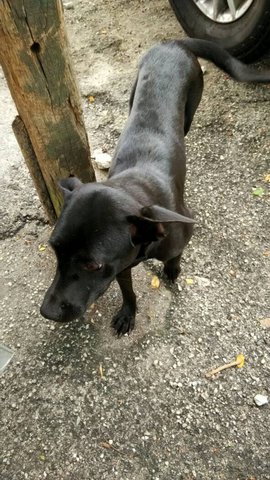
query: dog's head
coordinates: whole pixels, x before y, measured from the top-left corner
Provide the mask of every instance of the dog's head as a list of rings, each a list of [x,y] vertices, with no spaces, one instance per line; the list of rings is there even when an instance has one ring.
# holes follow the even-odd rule
[[[82,184],[76,177],[71,177],[60,182],[65,198],[64,207],[50,239],[50,243],[56,255],[57,261],[57,268],[55,277],[46,294],[40,310],[42,315],[46,318],[61,322],[68,322],[83,315],[87,307],[105,292],[118,273],[135,263],[141,246],[162,239],[166,234],[165,223],[169,221],[193,222],[189,218],[170,212],[175,218],[168,220],[168,210],[158,207],[151,207],[143,208],[133,200],[129,198],[125,192],[111,187],[105,183]]]

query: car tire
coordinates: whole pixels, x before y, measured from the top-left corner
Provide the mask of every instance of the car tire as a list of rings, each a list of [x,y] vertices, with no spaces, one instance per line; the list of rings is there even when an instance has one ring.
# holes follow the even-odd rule
[[[253,2],[245,14],[238,19],[230,23],[222,23],[216,22],[207,17],[197,6],[193,0],[169,0],[172,8],[179,22],[187,34],[192,37],[205,39],[214,41],[226,49],[233,55],[247,62],[251,62],[256,60],[262,56],[270,47],[270,0],[253,0]]]

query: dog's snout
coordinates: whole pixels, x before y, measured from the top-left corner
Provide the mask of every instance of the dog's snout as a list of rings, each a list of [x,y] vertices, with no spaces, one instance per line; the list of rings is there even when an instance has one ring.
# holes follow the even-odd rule
[[[45,298],[40,308],[40,312],[43,317],[50,320],[57,321],[61,322],[62,313],[62,309],[54,302],[49,300],[45,296]]]
[[[43,303],[40,309],[40,313],[44,318],[58,322],[68,322],[74,320],[82,315],[82,310],[78,305],[73,305],[67,301],[61,301],[57,302],[53,296],[48,298],[48,297],[44,299]]]
[[[52,308],[44,301],[40,308],[40,313],[43,317],[47,319],[56,321],[60,321],[60,310],[58,313],[57,309]]]

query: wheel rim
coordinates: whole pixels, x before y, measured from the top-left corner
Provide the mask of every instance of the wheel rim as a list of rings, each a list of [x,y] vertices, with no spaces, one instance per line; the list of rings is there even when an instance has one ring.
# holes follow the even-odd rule
[[[193,0],[199,9],[209,18],[213,21],[219,23],[231,23],[237,20],[245,14],[255,0]]]

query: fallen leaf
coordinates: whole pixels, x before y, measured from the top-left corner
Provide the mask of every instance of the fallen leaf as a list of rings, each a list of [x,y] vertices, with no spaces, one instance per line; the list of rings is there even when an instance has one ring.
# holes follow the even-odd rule
[[[237,367],[238,368],[242,368],[244,366],[245,358],[243,354],[239,354],[238,356],[237,354],[236,361],[236,362],[240,362],[236,365]]]
[[[267,257],[269,256],[269,251],[267,250],[266,249],[263,253],[264,256]]]
[[[254,196],[261,197],[265,194],[265,192],[264,188],[260,187],[256,187],[255,189],[254,187],[252,192]]]
[[[151,284],[152,288],[157,289],[158,289],[160,285],[160,281],[158,277],[157,276],[153,276],[151,282]]]
[[[102,442],[101,445],[103,448],[110,449],[112,448],[112,445],[110,443],[106,442]]]
[[[270,173],[269,173],[264,177],[264,181],[270,183]]]
[[[260,319],[260,323],[263,327],[270,328],[270,317],[262,319]]]
[[[89,98],[88,99],[89,103],[94,103],[95,99],[95,97],[91,95],[87,97]]]
[[[186,278],[186,284],[189,285],[193,285],[194,284],[194,280],[191,278]]]
[[[47,245],[43,244],[40,244],[38,247],[39,251],[42,252],[46,250],[47,249]]]
[[[99,371],[101,379],[102,378],[104,377],[104,371],[101,363],[99,366]]]

